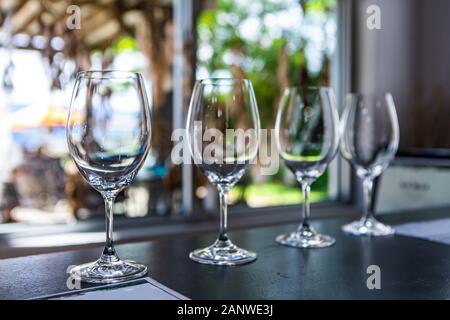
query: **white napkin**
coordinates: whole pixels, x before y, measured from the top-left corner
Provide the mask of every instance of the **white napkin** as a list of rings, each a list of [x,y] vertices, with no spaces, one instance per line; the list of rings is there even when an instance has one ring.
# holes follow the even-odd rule
[[[438,219],[429,221],[416,222],[397,225],[395,227],[396,233],[401,235],[420,238],[449,245],[450,245],[450,218],[446,218],[442,219]]]
[[[71,291],[49,296],[36,298],[38,299],[59,300],[188,300],[188,298],[177,292],[148,277],[140,279],[116,284],[102,286],[91,288]]]

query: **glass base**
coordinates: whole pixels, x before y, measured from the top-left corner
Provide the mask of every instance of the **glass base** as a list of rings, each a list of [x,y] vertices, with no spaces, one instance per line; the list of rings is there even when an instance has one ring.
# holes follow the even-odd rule
[[[110,257],[102,255],[100,259],[94,262],[83,264],[75,267],[70,270],[70,274],[76,279],[86,283],[91,283],[104,284],[121,282],[139,278],[147,274],[147,266],[127,260],[121,260],[116,256],[112,256]]]
[[[276,238],[276,242],[286,246],[301,248],[322,248],[331,246],[335,243],[335,239],[329,236],[320,234],[315,231],[312,227],[308,226],[301,226],[297,231],[287,234],[280,235]]]
[[[199,263],[212,265],[223,266],[229,266],[245,264],[254,261],[257,257],[256,253],[242,249],[236,246],[229,240],[225,241],[217,240],[214,244],[206,248],[194,250],[189,254],[189,258]]]
[[[342,228],[343,231],[349,234],[357,235],[378,236],[387,236],[392,235],[396,232],[393,228],[378,221],[372,217],[367,219],[363,218],[357,221],[344,225]]]

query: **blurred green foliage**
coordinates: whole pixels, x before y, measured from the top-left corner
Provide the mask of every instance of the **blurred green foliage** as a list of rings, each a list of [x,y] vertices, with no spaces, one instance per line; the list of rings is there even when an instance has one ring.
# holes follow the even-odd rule
[[[311,41],[311,37],[306,36],[302,30],[302,24],[315,24],[319,28],[323,28],[325,23],[332,18],[335,0],[283,1],[269,0],[217,0],[217,6],[213,9],[203,11],[199,18],[197,26],[199,51],[204,50],[208,53],[204,55],[198,54],[198,66],[205,69],[209,72],[209,76],[213,77],[223,71],[229,70],[231,65],[229,56],[233,54],[243,56],[234,58],[243,60],[239,65],[247,78],[252,81],[260,110],[261,122],[262,127],[272,127],[274,118],[277,99],[280,95],[280,86],[277,74],[280,62],[280,53],[283,47],[287,45],[288,53],[288,79],[291,85],[296,85],[306,81],[307,85],[317,85],[319,81],[328,71],[324,69],[314,70],[308,69],[307,47]],[[251,28],[257,28],[257,35],[251,38],[245,35],[245,29],[247,25]],[[326,50],[321,53],[321,60],[328,59]],[[290,19],[299,21],[276,21],[282,19],[286,20]],[[305,3],[303,12],[301,2]],[[291,12],[299,12],[298,16]]]
[[[216,6],[212,9],[203,11],[199,17],[197,26],[198,50],[198,73],[210,77],[231,77],[230,70],[236,66],[253,85],[259,108],[262,128],[273,128],[278,100],[281,94],[280,77],[290,85],[303,85],[314,86],[328,82],[328,62],[334,48],[327,43],[326,36],[334,19],[335,0],[217,0]],[[256,188],[247,177],[235,190],[233,194],[256,206],[255,199],[260,199],[275,195],[274,199],[261,201],[261,205],[277,205],[298,203],[301,198],[300,189],[289,171],[283,166],[278,174]],[[328,185],[328,176],[327,172],[314,183],[313,188],[317,193],[313,200],[324,200]],[[280,75],[280,62],[283,64],[285,74]],[[321,43],[316,40],[322,37],[326,39]]]

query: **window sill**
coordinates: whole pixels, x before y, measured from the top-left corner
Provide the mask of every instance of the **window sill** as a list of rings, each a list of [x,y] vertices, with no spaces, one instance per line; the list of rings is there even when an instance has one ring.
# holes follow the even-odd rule
[[[59,225],[43,226],[14,224],[6,225],[0,225],[0,259],[90,247],[101,246],[104,240],[104,221],[100,219],[81,221],[73,225]],[[198,214],[191,217],[158,217],[127,219],[119,217],[115,219],[115,243],[124,243],[174,237],[180,235],[216,232],[218,228],[218,215],[211,214]],[[253,209],[243,206],[234,208],[230,214],[229,225],[230,230],[259,227],[289,223],[298,223],[301,215],[301,206],[272,207]],[[358,215],[357,209],[351,206],[332,202],[312,204],[312,220],[340,216]]]

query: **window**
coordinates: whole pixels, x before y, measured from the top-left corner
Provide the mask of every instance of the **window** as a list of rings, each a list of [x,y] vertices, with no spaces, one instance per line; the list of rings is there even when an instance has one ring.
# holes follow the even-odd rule
[[[170,137],[172,129],[173,2],[147,1],[115,2],[105,7],[100,1],[82,2],[71,11],[65,2],[39,1],[14,1],[11,8],[1,7],[0,18],[1,35],[0,52],[0,103],[2,128],[1,135],[3,164],[0,176],[1,190],[0,194],[1,222],[62,223],[98,217],[103,220],[103,202],[99,194],[87,185],[78,173],[68,154],[65,135],[65,125],[70,97],[76,72],[89,69],[111,69],[141,71],[147,81],[148,95],[153,101],[153,147],[144,166],[132,186],[118,197],[115,208],[116,214],[128,217],[139,217],[153,215],[166,215],[171,212],[177,212],[180,180],[170,163]]]
[[[177,90],[183,88],[182,108],[186,107],[194,78],[244,76],[252,81],[258,101],[263,128],[272,129],[278,102],[284,88],[292,85],[330,85],[332,59],[336,44],[336,0],[194,0],[190,1],[146,1],[116,2],[107,8],[98,2],[80,3],[80,29],[66,29],[67,8],[47,0],[37,6],[21,0],[11,11],[2,11],[0,17],[3,39],[0,50],[0,76],[2,80],[0,91],[0,104],[2,108],[2,155],[7,155],[8,166],[4,165],[0,176],[2,187],[1,208],[4,221],[55,223],[103,217],[102,200],[82,179],[68,156],[65,138],[65,120],[74,77],[77,71],[85,69],[118,69],[139,71],[143,73],[152,92],[154,133],[153,147],[141,172],[131,187],[118,197],[115,208],[117,216],[136,217],[175,215],[183,213],[184,199],[183,193],[186,188],[202,207],[212,211],[217,206],[215,193],[201,174],[185,175],[181,166],[174,166],[170,160],[172,128],[185,125],[180,112]],[[280,169],[275,176],[263,176],[258,167],[253,168],[231,192],[230,199],[236,208],[242,205],[250,208],[297,204],[302,201],[301,192],[293,176],[280,161]],[[330,188],[334,183],[328,171],[313,185],[312,201],[320,201],[334,198]],[[177,49],[178,40],[176,31],[183,19],[191,42]],[[177,7],[183,6],[181,18],[176,16]],[[182,68],[176,65],[181,51]],[[182,82],[175,74],[182,74]],[[272,146],[269,138],[267,150]]]
[[[264,0],[219,0],[214,2],[206,1],[206,6],[198,18],[197,31],[198,48],[197,53],[197,78],[218,77],[244,77],[250,79],[254,88],[260,112],[262,128],[272,129],[274,125],[278,102],[283,91],[287,86],[306,85],[312,86],[323,85],[330,85],[330,77],[331,61],[335,48],[336,37],[335,0],[288,1]],[[280,162],[280,169],[274,176],[262,175],[258,165],[251,170],[230,193],[230,201],[235,204],[243,203],[251,207],[261,207],[299,204],[302,200],[301,191],[292,173]],[[311,201],[319,201],[331,198],[329,187],[330,181],[328,171],[313,184]],[[196,188],[197,197],[206,199],[211,192],[212,187],[203,179]],[[271,149],[271,136],[268,142],[262,141],[267,149]]]

